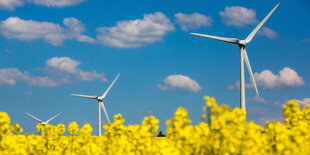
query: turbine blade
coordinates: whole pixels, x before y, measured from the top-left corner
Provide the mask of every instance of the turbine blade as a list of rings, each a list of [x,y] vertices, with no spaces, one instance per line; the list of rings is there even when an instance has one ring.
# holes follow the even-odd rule
[[[257,26],[249,35],[245,40],[248,44],[249,43],[258,31],[268,19],[272,14],[278,6],[280,3],[278,3],[271,11]]]
[[[48,120],[47,119],[46,124],[50,122],[52,120],[62,113],[63,112],[61,112],[57,114]]]
[[[118,78],[120,74],[121,73],[119,73],[112,83],[110,85],[106,91],[105,91],[101,97],[104,98],[107,94],[115,82]]]
[[[245,48],[243,48],[242,53],[244,57],[244,61],[245,61],[248,71],[250,75],[251,80],[257,95],[259,96],[258,90],[256,84],[253,73],[251,67],[247,54]]]
[[[39,119],[26,112],[25,113],[37,121],[41,123],[42,121]]]
[[[110,122],[109,118],[104,105],[102,101],[100,101],[100,105],[102,108],[105,114],[108,121],[109,122]]]
[[[235,44],[238,44],[239,39],[233,38],[227,38],[214,36],[202,34],[196,33],[191,33],[189,34],[194,35],[207,38],[221,41]]]
[[[83,95],[75,94],[71,94],[69,95],[76,96],[85,98],[96,99],[99,97],[95,96]]]

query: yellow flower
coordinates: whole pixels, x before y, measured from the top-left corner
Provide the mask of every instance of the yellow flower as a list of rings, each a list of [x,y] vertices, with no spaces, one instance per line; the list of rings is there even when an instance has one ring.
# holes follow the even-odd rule
[[[100,136],[96,136],[92,135],[92,128],[89,124],[85,124],[79,131],[79,125],[75,122],[69,123],[67,131],[69,135],[63,135],[66,129],[64,124],[58,124],[57,127],[49,124],[44,126],[40,124],[36,125],[37,132],[44,131],[43,136],[37,135],[22,134],[22,128],[16,123],[10,125],[10,117],[4,112],[0,112],[0,154],[75,154],[91,155],[110,154],[177,154],[222,154],[226,155],[235,154],[256,154],[260,155],[271,154],[310,154],[310,116],[310,105],[306,106],[301,110],[298,103],[291,101],[284,105],[283,114],[286,123],[266,121],[265,127],[259,125],[252,121],[245,121],[245,111],[239,108],[230,109],[227,105],[217,105],[215,98],[205,97],[206,104],[203,108],[202,118],[209,118],[208,123],[203,121],[197,124],[191,124],[186,108],[178,107],[171,119],[166,121],[167,128],[164,132],[167,137],[156,137],[158,130],[159,120],[154,116],[145,117],[140,124],[128,125],[124,124],[125,120],[121,114],[115,115],[113,122],[104,124],[105,132]]]
[[[71,135],[78,135],[79,129],[79,125],[75,122],[71,122],[68,126],[68,134]]]
[[[58,134],[63,135],[64,134],[66,129],[65,130],[65,125],[63,124],[58,124],[57,127]]]
[[[10,118],[6,112],[0,112],[0,134],[7,133],[9,129],[10,125]]]
[[[88,137],[90,137],[92,133],[92,128],[89,124],[85,124],[81,129],[80,131],[80,135],[85,138]]]
[[[206,102],[207,107],[216,107],[217,105],[216,100],[213,98],[208,97],[210,96],[206,96],[203,98],[207,101]]]

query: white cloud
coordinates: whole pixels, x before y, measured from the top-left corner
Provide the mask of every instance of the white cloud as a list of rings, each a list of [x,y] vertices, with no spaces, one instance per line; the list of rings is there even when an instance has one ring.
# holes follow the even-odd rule
[[[187,76],[181,75],[169,75],[168,77],[163,80],[164,84],[158,84],[157,86],[160,90],[167,91],[176,91],[174,90],[185,92],[192,93],[196,93],[202,89],[200,85],[194,80],[193,80]]]
[[[291,100],[295,100],[293,101],[297,102],[302,105],[305,106],[309,104],[310,104],[310,98],[304,98],[302,100],[294,99]]]
[[[67,35],[70,38],[77,38],[81,33],[85,31],[85,27],[84,26],[80,21],[75,18],[71,17],[72,18],[64,18],[63,20],[63,24],[68,28]]]
[[[164,35],[169,31],[174,31],[175,29],[171,22],[162,12],[157,12],[153,14],[145,14],[143,20],[139,19],[126,21],[119,21],[116,26],[112,27],[103,27],[97,28],[97,38],[101,43],[105,45],[110,46],[121,48],[129,48],[138,47],[161,40]]]
[[[48,77],[31,76],[28,72],[23,72],[25,73],[20,72],[19,69],[15,68],[9,68],[5,69],[0,69],[0,85],[9,85],[11,86],[16,84],[18,80],[19,81],[23,81],[31,85],[36,86],[45,86],[50,87],[59,85],[61,83],[59,83]]]
[[[252,98],[247,98],[247,101],[258,102],[258,103],[262,103],[266,104],[267,102],[265,99],[259,96],[256,96]]]
[[[212,18],[198,13],[186,14],[180,13],[178,13],[174,15],[175,17],[175,22],[180,25],[182,30],[187,31],[192,29],[196,29],[202,27],[211,26]]]
[[[79,71],[79,73],[77,75],[78,78],[83,81],[88,81],[97,79],[101,79],[99,80],[106,82],[104,81],[108,81],[107,80],[105,76],[106,75],[102,73],[98,73],[94,70],[90,72],[86,71]]]
[[[15,10],[15,7],[23,6],[26,2],[38,5],[46,6],[51,7],[64,7],[76,5],[86,0],[0,0],[0,7],[1,9],[12,10],[10,11]]]
[[[48,76],[32,76],[28,71],[22,72],[19,69],[15,68],[0,69],[0,85],[7,85],[11,86],[16,84],[18,81],[22,81],[28,84],[33,86],[48,87],[53,87],[73,82],[74,81],[87,81],[99,79],[104,82],[108,81],[107,80],[104,73],[98,73],[94,70],[90,72],[81,70],[76,67],[81,64],[79,61],[73,60],[68,57],[54,57],[47,60],[46,63],[48,72]]]
[[[243,7],[238,6],[235,6],[231,7],[225,7],[225,9],[224,11],[220,11],[219,13],[222,18],[223,23],[229,26],[233,26],[242,27],[249,24],[255,24],[258,22],[256,18],[256,11],[252,9],[248,9]]]
[[[19,80],[23,78],[23,73],[22,73],[16,68],[10,68],[6,69],[0,69],[0,85],[15,85],[17,80]]]
[[[293,89],[300,87],[304,85],[304,81],[302,77],[297,74],[297,72],[292,69],[288,67],[284,67],[279,73],[280,74],[276,75],[269,70],[265,70],[260,73],[254,73],[254,77],[258,88],[263,89],[274,89],[278,90]],[[240,88],[239,83],[241,82],[237,81],[234,85],[229,85],[228,88],[231,89],[238,89]],[[253,88],[253,85],[250,83],[246,83],[245,86],[247,88]]]
[[[66,78],[54,79],[50,78],[52,77],[44,76],[31,76],[30,74],[26,74],[24,78],[23,79],[27,84],[35,86],[44,87],[53,87],[58,86],[69,82],[68,81]]]
[[[51,58],[46,61],[46,65],[50,68],[57,69],[55,70],[66,72],[72,74],[74,74],[78,72],[78,69],[76,67],[81,64],[81,62],[70,59],[72,58],[66,57],[55,57]]]
[[[0,33],[5,37],[9,39],[13,38],[25,41],[30,41],[34,40],[41,39],[56,46],[62,45],[63,41],[66,39],[76,39],[83,42],[96,42],[91,38],[80,34],[85,31],[84,25],[81,22],[74,18],[66,18],[62,21],[66,27],[62,27],[58,24],[47,22],[41,22],[30,20],[24,20],[17,17],[11,17],[1,22],[0,29]]]
[[[25,3],[21,0],[0,0],[0,8],[3,9],[12,10],[10,11],[15,10],[15,7],[19,6],[23,6],[24,4]]]
[[[74,39],[74,38],[81,42],[87,42],[94,43],[95,41],[94,39],[84,35],[82,35],[80,34],[86,30],[84,24],[80,23],[82,22],[80,21],[75,18],[71,18],[73,17],[69,18],[64,18],[63,23],[67,28],[66,35],[68,39]]]
[[[81,62],[74,60],[68,57],[54,57],[47,60],[46,63],[47,66],[50,71],[50,72],[55,73],[61,72],[63,74],[70,74],[66,76],[74,76],[78,79],[83,81],[87,81],[92,80],[99,79],[105,82],[107,80],[104,74],[102,73],[98,73],[94,70],[90,72],[88,71],[83,71],[77,68],[81,63]]]
[[[3,36],[10,39],[11,38],[15,38],[20,40],[29,41],[36,39],[44,39],[45,41],[50,43],[54,45],[61,45],[65,37],[63,33],[64,29],[57,24],[45,22],[40,22],[29,20],[23,20],[17,17],[11,17],[9,18],[8,18],[4,21],[2,21],[0,26],[0,30]]]
[[[298,75],[297,72],[292,69],[288,67],[284,67],[279,73],[278,75],[273,74],[270,70],[265,70],[260,73],[255,73],[254,76],[256,82],[259,88],[260,87],[262,89],[280,89],[278,90],[285,89],[292,89],[300,87],[304,85],[304,81],[303,78]]]
[[[76,5],[86,0],[28,0],[28,2],[38,5],[46,6],[51,7],[64,7]]]
[[[265,36],[272,39],[277,38],[278,34],[274,31],[271,29],[267,27],[263,27],[258,33],[260,35]]]
[[[81,35],[77,37],[77,41],[83,42],[94,43],[96,42],[96,40],[88,36],[84,35]]]

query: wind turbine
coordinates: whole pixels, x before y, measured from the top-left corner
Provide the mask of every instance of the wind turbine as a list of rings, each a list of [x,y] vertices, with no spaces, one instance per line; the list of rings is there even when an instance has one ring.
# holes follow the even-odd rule
[[[111,88],[119,76],[121,74],[119,73],[112,83],[110,85],[106,91],[104,92],[102,96],[95,96],[83,95],[75,94],[71,94],[69,95],[75,96],[82,97],[86,98],[95,99],[98,101],[98,125],[99,123],[98,132],[99,132],[98,135],[101,136],[101,112],[100,107],[102,108],[105,114],[108,121],[109,123],[110,121],[104,105],[102,100],[104,99]]]
[[[245,99],[245,91],[244,72],[244,60],[245,62],[249,72],[252,83],[255,89],[257,95],[259,96],[259,95],[254,77],[252,71],[251,67],[246,51],[245,47],[252,39],[258,31],[268,19],[276,9],[278,7],[279,3],[271,10],[271,11],[257,26],[247,37],[245,40],[240,40],[236,38],[226,38],[208,35],[201,34],[195,33],[190,33],[193,35],[212,39],[230,43],[239,45],[240,51],[240,107],[245,110],[246,110]]]
[[[60,112],[48,120],[44,122],[41,120],[26,112],[25,113],[37,121],[42,125],[44,126],[50,122],[52,120],[62,113],[63,112]]]
[[[43,125],[44,128],[46,124],[47,124],[52,120],[62,113],[63,112],[60,112],[48,120],[44,122],[41,120],[30,114],[26,112],[25,113],[37,121],[42,125]],[[43,135],[43,132],[40,133]]]

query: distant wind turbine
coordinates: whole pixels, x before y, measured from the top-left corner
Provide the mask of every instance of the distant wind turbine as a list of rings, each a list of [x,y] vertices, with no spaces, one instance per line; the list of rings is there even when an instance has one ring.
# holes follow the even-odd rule
[[[42,125],[43,125],[44,128],[46,124],[47,124],[52,120],[62,113],[62,112],[59,113],[54,116],[48,120],[44,122],[41,120],[26,112],[25,113],[29,116],[33,118],[33,119],[37,121]],[[43,132],[40,133],[43,135]]]
[[[25,113],[37,121],[42,125],[44,126],[50,122],[52,120],[62,113],[62,112],[59,113],[54,116],[48,120],[44,122],[41,120],[26,112]]]
[[[101,112],[100,107],[102,108],[105,114],[108,121],[109,123],[110,121],[104,105],[102,100],[106,97],[107,94],[110,90],[113,85],[119,76],[121,74],[119,73],[112,83],[110,85],[106,91],[104,92],[102,96],[95,96],[83,95],[75,94],[71,94],[69,95],[75,96],[87,98],[94,99],[98,100],[98,125],[99,123],[98,131],[98,135],[101,136]]]
[[[245,40],[241,40],[234,38],[226,38],[208,35],[201,34],[195,33],[190,33],[190,34],[198,36],[212,39],[230,43],[239,45],[240,51],[240,107],[245,110],[246,110],[245,99],[245,91],[244,72],[244,60],[245,62],[247,67],[251,78],[252,83],[255,89],[257,95],[259,96],[259,95],[254,77],[252,71],[251,67],[246,51],[245,47],[252,39],[258,31],[268,19],[279,5],[279,2],[271,11],[257,26],[249,35]]]

